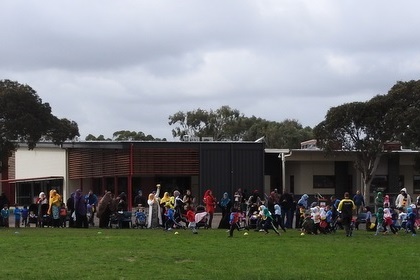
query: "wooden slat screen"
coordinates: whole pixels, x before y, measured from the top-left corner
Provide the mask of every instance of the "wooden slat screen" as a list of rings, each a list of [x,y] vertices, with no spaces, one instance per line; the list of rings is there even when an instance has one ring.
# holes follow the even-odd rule
[[[129,150],[109,149],[70,149],[68,154],[69,156],[68,162],[69,172],[69,178],[72,179],[88,178],[108,176],[127,176],[130,170],[129,163]]]
[[[133,160],[134,174],[143,175],[163,174],[172,175],[199,175],[199,150],[195,149],[153,148],[135,148]]]
[[[199,153],[198,149],[151,148],[133,148],[133,176],[144,175],[199,175]],[[69,179],[91,178],[98,177],[128,176],[130,171],[130,149],[69,149],[68,157]]]

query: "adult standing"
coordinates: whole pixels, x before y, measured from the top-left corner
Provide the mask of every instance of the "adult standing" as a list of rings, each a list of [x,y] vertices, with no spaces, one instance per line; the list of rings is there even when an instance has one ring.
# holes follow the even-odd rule
[[[400,191],[400,193],[397,197],[395,201],[395,207],[398,208],[402,208],[406,209],[410,204],[411,206],[411,197],[407,192],[406,188],[402,188]]]
[[[241,188],[239,188],[234,194],[233,201],[234,199],[233,206],[234,208],[238,210],[239,208],[240,210],[243,202],[243,196]]]
[[[157,184],[156,186],[157,190],[149,194],[147,202],[149,206],[148,219],[148,223],[147,227],[150,228],[155,228],[161,225],[162,225],[162,219],[160,207],[160,199],[159,197],[161,185]]]
[[[209,215],[208,226],[208,228],[211,228],[216,204],[217,202],[211,190],[209,188],[205,193],[203,197],[203,201],[205,205],[206,209],[206,211]]]
[[[99,227],[102,228],[108,228],[111,214],[112,214],[113,210],[113,196],[111,192],[107,191],[98,203],[97,212],[96,214],[99,219]]]
[[[365,201],[363,196],[359,190],[357,190],[356,193],[353,198],[354,203],[356,206],[356,212],[357,216],[360,212],[362,212],[365,205]]]
[[[92,226],[94,226],[94,216],[97,210],[98,203],[98,199],[96,195],[94,194],[92,190],[89,190],[89,191],[85,198],[86,199],[87,207],[90,207],[91,211],[91,215],[89,216],[88,223]]]
[[[75,193],[73,192],[72,192],[67,200],[67,208],[69,215],[70,219],[69,220],[69,227],[74,227],[74,218],[73,220],[74,212],[74,197]]]
[[[283,216],[282,215],[283,222],[286,217],[286,222],[284,223],[286,228],[292,228],[292,224],[294,215],[294,199],[292,194],[287,192],[284,192],[280,197],[280,204]]]
[[[379,208],[383,208],[384,200],[383,193],[381,192],[377,192],[374,202],[375,202],[375,213],[377,213],[379,209]]]
[[[182,197],[181,199],[181,194],[179,190],[175,190],[173,193],[174,208],[175,210],[175,217],[178,221],[178,219],[182,219],[182,214],[184,213],[184,209],[183,207],[184,205]]]
[[[62,202],[62,198],[61,197],[55,189],[51,189],[49,195],[49,207],[47,213],[48,215],[52,215],[52,226],[57,228],[60,227],[60,210]]]
[[[350,199],[350,195],[347,191],[344,195],[344,199],[341,200],[338,206],[338,210],[341,214],[342,224],[344,227],[346,234],[347,238],[352,236],[352,232],[351,223],[353,215],[353,211],[356,210],[356,206],[353,201],[353,200]]]
[[[42,219],[43,215],[47,214],[46,211],[49,209],[47,208],[46,210],[44,214],[44,212],[45,206],[43,206],[48,204],[48,200],[47,197],[44,192],[40,192],[36,203],[38,206],[38,213],[37,219],[38,223],[38,227],[42,227]]]
[[[127,196],[125,192],[121,192],[119,196],[117,198],[117,211],[122,212],[128,211],[128,209]]]
[[[87,205],[85,197],[82,193],[81,189],[77,189],[74,196],[74,210],[76,219],[75,223],[75,227],[78,228],[88,228],[87,211]]]
[[[227,192],[225,192],[219,202],[219,205],[222,211],[222,217],[219,224],[218,228],[221,229],[230,229],[230,222],[229,224],[230,216],[230,211],[232,206],[232,202]]]
[[[302,206],[306,209],[308,209],[308,202],[309,196],[307,194],[303,194],[299,200],[298,201],[298,206]]]
[[[257,212],[262,203],[258,190],[254,190],[252,195],[248,198],[247,202],[248,208],[248,218],[250,217],[255,213],[253,212]]]
[[[191,209],[194,209],[195,199],[196,198],[192,195],[191,190],[187,189],[185,194],[183,198],[184,208],[185,211],[187,211]]]
[[[147,200],[143,195],[143,193],[140,189],[134,199],[134,206],[137,207],[145,207],[147,204]]]

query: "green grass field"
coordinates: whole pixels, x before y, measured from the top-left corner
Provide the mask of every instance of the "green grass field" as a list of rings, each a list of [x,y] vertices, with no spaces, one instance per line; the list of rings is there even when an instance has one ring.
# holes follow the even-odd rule
[[[100,230],[96,228],[85,229],[21,228],[0,228],[1,271],[0,279],[417,279],[419,275],[420,247],[420,236],[413,237],[409,234],[374,236],[374,232],[355,231],[353,237],[347,238],[342,231],[327,235],[309,235],[301,236],[298,230],[290,230],[279,237],[271,231],[268,235],[250,230],[249,235],[236,231],[233,238],[227,238],[226,230],[199,230],[199,234],[194,235],[188,230],[178,230],[179,235],[161,230],[139,229],[114,229]]]

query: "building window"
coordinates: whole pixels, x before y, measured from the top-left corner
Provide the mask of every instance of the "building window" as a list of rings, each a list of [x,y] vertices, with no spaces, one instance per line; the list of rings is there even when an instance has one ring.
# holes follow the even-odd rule
[[[388,188],[388,177],[385,175],[375,175],[371,183],[371,188],[370,188],[372,192],[386,192]]]
[[[335,188],[335,177],[331,175],[332,176],[326,175],[314,175],[313,178],[313,188]]]
[[[415,175],[413,178],[413,185],[414,193],[420,193],[420,175]]]

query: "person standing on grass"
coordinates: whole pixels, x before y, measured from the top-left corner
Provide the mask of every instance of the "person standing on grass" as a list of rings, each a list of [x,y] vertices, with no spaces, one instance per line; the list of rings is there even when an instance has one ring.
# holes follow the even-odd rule
[[[187,211],[190,209],[194,208],[195,201],[195,197],[192,195],[191,190],[187,189],[185,194],[183,198],[183,200],[184,210]]]
[[[384,209],[381,207],[379,207],[376,213],[376,231],[375,235],[377,235],[384,230],[383,226],[384,220]]]
[[[230,222],[229,224],[230,216],[230,212],[232,204],[232,202],[227,192],[226,191],[223,195],[223,196],[219,202],[219,205],[222,211],[222,217],[219,224],[218,228],[221,229],[229,229],[230,227]]]
[[[60,212],[59,211],[60,221],[60,227],[65,228],[67,223],[66,224],[67,218],[67,209],[65,203],[61,203]]]
[[[107,228],[109,227],[109,223],[110,217],[113,211],[114,211],[113,194],[109,191],[108,190],[100,200],[98,204],[96,215],[99,220],[99,228]]]
[[[55,189],[51,189],[49,195],[49,207],[47,213],[47,214],[52,216],[52,226],[56,228],[60,226],[60,216],[59,214],[62,202],[61,194],[60,196]]]
[[[28,225],[29,210],[27,206],[28,205],[24,205],[22,211],[22,226],[27,227]]]
[[[389,233],[388,228],[387,230],[388,225],[393,234],[397,234],[397,229],[393,223],[392,216],[390,208],[386,207],[385,209],[384,207],[384,220],[383,225],[384,229],[384,233]]]
[[[354,194],[353,200],[356,206],[356,215],[357,215],[362,212],[365,204],[364,198],[360,191],[358,190],[357,189],[355,196]]]
[[[47,213],[43,213],[43,206],[44,204],[48,204],[48,200],[47,197],[44,192],[40,192],[36,203],[38,206],[37,216],[38,224],[37,226],[40,227],[42,226],[42,216]]]
[[[87,211],[87,205],[85,197],[82,193],[81,189],[77,189],[75,193],[74,200],[74,209],[76,217],[75,226],[77,228],[88,228]]]
[[[20,224],[22,211],[18,206],[19,205],[15,205],[14,211],[15,223],[15,228],[20,228]]]
[[[165,215],[165,209],[166,205],[170,205],[171,208],[174,208],[174,201],[173,203],[170,195],[169,192],[164,192],[162,199],[161,197],[159,202],[160,206],[162,219],[163,226],[166,223],[167,219],[167,218]]]
[[[206,211],[209,215],[208,225],[208,229],[212,227],[212,223],[215,210],[215,207],[217,203],[216,199],[213,195],[212,191],[209,188],[205,193],[203,197],[203,201],[205,205],[206,209]]]
[[[415,228],[416,214],[413,208],[412,207],[408,207],[407,210],[407,230],[411,232],[412,234],[412,236],[416,236],[416,230]]]
[[[301,228],[301,225],[303,221],[302,208],[302,207],[306,210],[308,207],[308,200],[309,196],[307,194],[303,194],[299,200],[298,200],[295,212],[295,228]]]
[[[344,227],[346,234],[347,238],[352,236],[352,231],[351,224],[353,216],[353,211],[356,210],[356,206],[353,201],[353,200],[350,199],[350,195],[347,191],[344,195],[344,199],[341,200],[338,206],[338,210],[341,214],[342,222],[342,224]]]
[[[142,190],[139,190],[137,194],[134,199],[134,207],[146,207],[147,203],[147,201],[146,197],[143,196],[143,194]]]
[[[2,209],[1,211],[2,225],[3,227],[7,227],[8,229],[9,225],[9,217],[10,213],[9,212],[8,206],[9,205],[5,204]]]
[[[411,206],[411,198],[409,194],[407,194],[407,192],[406,188],[402,188],[400,191],[400,193],[397,197],[395,201],[395,207],[397,208],[401,208],[402,206],[405,210],[410,204]]]
[[[69,213],[69,227],[74,227],[74,218],[73,220],[74,212],[74,197],[75,193],[73,192],[72,192],[67,200],[67,209]]]
[[[282,218],[286,228],[292,228],[292,223],[294,216],[295,210],[294,199],[293,194],[287,192],[283,192],[281,195],[279,200],[282,212]],[[285,223],[284,219],[286,219]]]
[[[91,214],[89,218],[88,223],[92,226],[94,226],[94,215],[96,212],[98,204],[98,198],[93,192],[91,189],[85,197],[88,206],[89,204],[91,209]]]
[[[151,193],[149,195],[147,202],[149,206],[148,218],[148,222],[147,227],[150,228],[156,228],[162,225],[163,225],[162,220],[162,218],[160,206],[160,197],[159,197],[161,185],[157,183],[156,187],[157,189]]]

